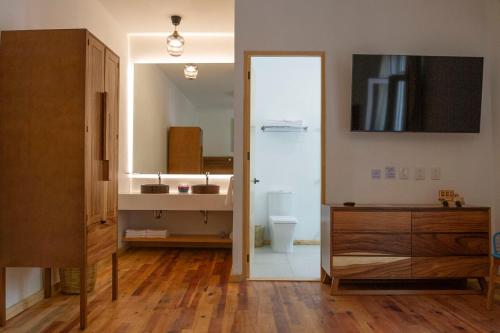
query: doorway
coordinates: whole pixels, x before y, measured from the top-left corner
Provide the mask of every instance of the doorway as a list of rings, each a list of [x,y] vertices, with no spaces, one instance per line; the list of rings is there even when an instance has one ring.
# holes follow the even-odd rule
[[[244,121],[245,139],[244,192],[244,275],[251,279],[278,280],[320,280],[320,213],[324,195],[324,116],[325,112],[324,93],[324,52],[246,52],[245,57],[245,117]]]

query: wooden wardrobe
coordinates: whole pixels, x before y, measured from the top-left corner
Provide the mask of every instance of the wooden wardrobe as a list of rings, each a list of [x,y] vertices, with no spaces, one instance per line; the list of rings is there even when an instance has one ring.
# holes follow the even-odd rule
[[[168,129],[167,172],[170,174],[201,174],[203,171],[203,130],[199,127],[171,127]]]
[[[87,290],[86,284],[87,266],[106,258],[112,258],[112,299],[117,298],[117,198],[119,57],[85,29],[67,30],[7,31],[1,32],[0,53],[0,294],[0,325],[5,325],[5,267],[45,267],[45,296],[51,296],[50,268],[78,267],[81,271],[80,290]],[[87,314],[87,293],[80,294],[80,327],[85,329]]]

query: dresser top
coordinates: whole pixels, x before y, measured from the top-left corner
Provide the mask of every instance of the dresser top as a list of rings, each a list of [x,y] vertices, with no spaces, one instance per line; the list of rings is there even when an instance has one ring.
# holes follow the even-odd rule
[[[369,211],[373,211],[377,210],[384,211],[426,211],[430,210],[435,211],[448,211],[471,210],[489,210],[490,208],[485,206],[465,205],[462,207],[444,207],[438,204],[357,204],[353,207],[347,206],[342,205],[344,204],[327,204],[323,206],[330,207],[335,210],[340,211],[362,211],[364,210]]]

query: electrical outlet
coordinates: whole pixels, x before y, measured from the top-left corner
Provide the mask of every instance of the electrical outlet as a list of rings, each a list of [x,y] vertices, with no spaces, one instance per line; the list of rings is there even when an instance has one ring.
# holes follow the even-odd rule
[[[381,169],[372,169],[371,172],[371,178],[374,179],[381,179]]]
[[[385,179],[395,179],[396,177],[396,168],[392,166],[387,166],[389,167],[385,167]]]
[[[434,180],[440,180],[441,178],[441,169],[438,167],[432,167],[430,171],[431,175],[431,179]]]
[[[399,170],[399,179],[409,179],[410,175],[410,169],[407,167],[400,167]]]
[[[415,170],[415,180],[425,180],[426,176],[426,171],[425,167],[416,167]]]

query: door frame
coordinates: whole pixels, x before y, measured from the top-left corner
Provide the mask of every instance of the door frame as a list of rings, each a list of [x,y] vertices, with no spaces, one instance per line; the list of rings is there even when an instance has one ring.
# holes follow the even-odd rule
[[[325,84],[326,79],[325,72],[325,51],[244,51],[244,67],[243,78],[244,82],[243,133],[243,197],[243,245],[242,258],[243,270],[242,274],[245,279],[249,278],[250,234],[250,159],[248,158],[250,154],[250,128],[251,110],[250,105],[251,95],[250,72],[251,58],[256,57],[319,57],[321,61],[321,201],[320,205],[325,203],[325,172],[326,168],[325,155],[326,129],[325,131],[326,115],[326,107]]]

